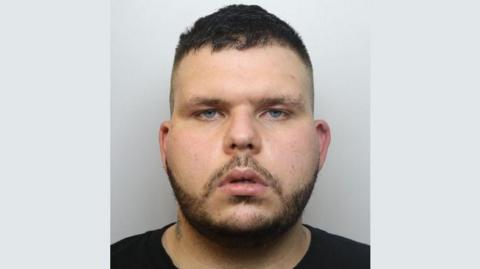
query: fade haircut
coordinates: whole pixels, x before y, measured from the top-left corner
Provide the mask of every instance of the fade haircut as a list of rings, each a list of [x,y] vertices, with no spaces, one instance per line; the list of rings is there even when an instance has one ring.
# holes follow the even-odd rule
[[[257,5],[230,5],[220,9],[213,13],[197,20],[193,26],[180,35],[175,54],[171,80],[170,97],[170,112],[173,113],[174,101],[174,93],[173,84],[174,72],[183,58],[191,51],[197,50],[206,46],[210,46],[213,52],[217,52],[223,49],[234,48],[238,50],[243,50],[254,47],[262,47],[270,45],[279,45],[292,49],[300,58],[307,68],[310,74],[310,80],[311,87],[310,92],[312,113],[313,111],[314,96],[313,89],[313,70],[310,58],[306,48],[299,34],[288,24],[269,12]]]

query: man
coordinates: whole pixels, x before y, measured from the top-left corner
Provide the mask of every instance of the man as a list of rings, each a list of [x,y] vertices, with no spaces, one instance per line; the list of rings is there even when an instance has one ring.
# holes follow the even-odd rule
[[[171,80],[170,104],[171,120],[161,124],[159,136],[162,159],[179,206],[177,222],[161,229],[125,239],[112,245],[111,268],[346,268],[369,268],[369,246],[316,229],[301,222],[301,216],[313,189],[318,172],[325,161],[330,139],[330,131],[327,122],[313,119],[314,98],[312,67],[308,53],[299,35],[286,23],[258,6],[231,5],[198,20],[191,29],[181,35],[175,56]]]

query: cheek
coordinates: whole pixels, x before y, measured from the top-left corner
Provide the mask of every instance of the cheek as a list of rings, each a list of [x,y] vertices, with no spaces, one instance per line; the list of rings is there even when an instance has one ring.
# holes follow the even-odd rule
[[[167,155],[167,160],[170,167],[174,172],[177,179],[182,186],[193,186],[204,185],[197,183],[206,181],[210,175],[213,159],[212,148],[215,146],[208,143],[209,139],[205,136],[200,136],[196,135],[192,132],[184,131],[186,132],[172,132],[169,137]]]
[[[297,185],[310,180],[318,164],[319,152],[318,140],[316,138],[314,131],[310,128],[298,128],[288,132],[283,132],[281,136],[277,136],[272,142],[270,149],[271,162],[274,166],[271,172],[275,172],[280,179],[283,180],[286,188],[290,189]]]

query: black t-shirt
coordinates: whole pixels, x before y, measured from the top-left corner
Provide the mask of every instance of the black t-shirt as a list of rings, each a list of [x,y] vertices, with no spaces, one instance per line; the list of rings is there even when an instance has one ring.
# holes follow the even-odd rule
[[[306,269],[312,268],[319,269],[323,268],[330,269],[354,269],[359,269],[370,268],[370,248],[368,245],[353,241],[349,239],[328,233],[319,229],[305,225],[311,232],[311,242],[306,254],[302,259],[295,267],[295,269]],[[164,232],[172,223],[158,230],[152,231],[126,238],[116,243],[111,246],[111,269],[155,269],[159,268],[164,269],[172,269],[176,268],[167,253],[163,247],[161,239]]]

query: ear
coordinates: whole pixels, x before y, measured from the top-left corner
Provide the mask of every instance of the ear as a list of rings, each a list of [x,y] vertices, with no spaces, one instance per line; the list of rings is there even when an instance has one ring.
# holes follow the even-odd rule
[[[320,168],[322,168],[325,162],[328,150],[329,145],[331,140],[331,135],[330,128],[327,122],[326,122],[322,120],[316,120],[315,123],[315,128],[319,143],[319,150],[320,154],[319,163]]]
[[[171,128],[171,123],[170,121],[166,121],[161,124],[159,131],[159,134],[158,138],[159,140],[160,150],[163,166],[165,170],[166,168],[166,155],[167,151],[168,139],[169,132]]]

